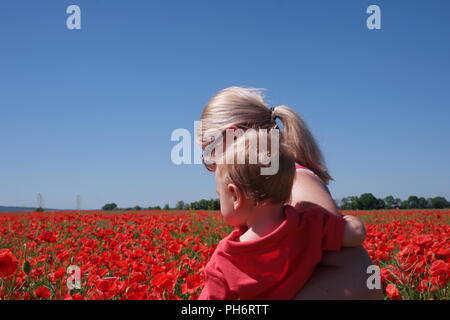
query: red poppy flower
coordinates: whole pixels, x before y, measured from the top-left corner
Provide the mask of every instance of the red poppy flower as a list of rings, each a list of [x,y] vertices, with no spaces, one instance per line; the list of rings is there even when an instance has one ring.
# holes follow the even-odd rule
[[[188,226],[183,222],[180,227],[180,231],[184,233],[188,232],[189,230]]]
[[[18,261],[16,258],[9,249],[0,249],[0,278],[4,278],[14,273],[17,269],[18,265]]]
[[[180,253],[182,249],[182,245],[179,243],[173,243],[167,247],[168,250],[176,255],[180,254]]]
[[[434,239],[433,238],[431,235],[425,234],[420,234],[422,235],[417,235],[412,238],[412,242],[419,246],[423,247],[427,246],[432,243]]]
[[[142,285],[135,283],[133,283],[128,289],[126,294],[126,298],[129,300],[144,300],[149,289],[149,286],[147,285]]]
[[[432,265],[430,269],[430,274],[431,276],[450,275],[450,265],[446,263],[442,260],[436,260]]]
[[[50,289],[44,286],[39,286],[35,291],[35,293],[36,297],[41,298],[49,299],[51,295],[51,293]]]
[[[204,279],[202,275],[198,273],[194,274],[191,274],[186,277],[186,282],[181,285],[182,290],[182,294],[186,294],[187,293],[191,294],[195,292],[203,285]]]
[[[386,288],[386,292],[389,297],[393,300],[402,300],[402,296],[401,296],[399,291],[397,287],[393,284],[388,284]]]
[[[133,272],[130,274],[129,281],[132,283],[137,283],[145,281],[146,277],[145,276],[142,272]]]
[[[117,284],[117,278],[115,277],[107,277],[109,278],[98,279],[96,282],[96,288],[102,292],[106,293],[107,292],[113,291],[116,288]]]
[[[84,298],[81,294],[77,293],[73,295],[72,298],[74,300],[84,300]]]
[[[175,279],[174,275],[167,273],[165,274],[159,274],[155,275],[151,281],[151,284],[156,287],[161,289],[162,290],[167,289],[172,290],[175,284]]]

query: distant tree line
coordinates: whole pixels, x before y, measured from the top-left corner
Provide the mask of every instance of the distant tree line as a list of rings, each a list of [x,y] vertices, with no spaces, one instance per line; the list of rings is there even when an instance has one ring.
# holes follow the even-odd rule
[[[142,210],[220,210],[220,203],[219,199],[209,199],[211,200],[202,199],[202,200],[191,202],[185,202],[181,200],[176,203],[175,207],[170,207],[169,204],[164,205],[162,209],[160,206],[152,206],[145,208],[138,206],[126,208],[119,208],[116,203],[111,203],[105,204],[101,209],[105,211],[122,210],[133,210],[137,211]]]
[[[371,193],[365,193],[359,196],[351,196],[343,198],[339,201],[336,202],[340,210],[370,210],[393,209],[397,208],[402,209],[437,209],[450,208],[450,203],[444,197],[424,198],[425,197],[410,196],[407,200],[403,200],[389,196],[382,199],[381,198],[377,198]],[[146,208],[138,206],[126,208],[118,208],[117,204],[113,203],[105,204],[101,209],[105,211],[122,210],[133,210],[137,211],[142,210],[220,210],[220,203],[219,199],[209,199],[211,200],[202,199],[202,200],[191,202],[185,202],[181,200],[176,203],[175,207],[170,207],[169,204],[164,205],[162,209],[160,206],[151,206]]]
[[[394,198],[392,195],[388,196],[383,199],[377,198],[372,193],[365,193],[360,196],[351,196],[343,198],[338,204],[339,209],[344,210],[370,210],[393,209],[397,208],[402,209],[437,209],[450,208],[450,203],[443,197],[426,198],[414,196],[415,195],[409,196],[407,200],[402,200],[398,198]]]
[[[209,200],[203,199],[201,200],[188,203],[183,201],[178,201],[176,204],[175,209],[178,210],[220,210],[220,203],[219,199],[211,199]]]
[[[159,206],[151,207],[151,206],[147,208],[143,208],[139,206],[123,208],[119,208],[116,203],[107,203],[109,204],[105,204],[102,208],[103,211],[123,210],[133,210],[137,211],[142,210],[161,210],[161,207]]]

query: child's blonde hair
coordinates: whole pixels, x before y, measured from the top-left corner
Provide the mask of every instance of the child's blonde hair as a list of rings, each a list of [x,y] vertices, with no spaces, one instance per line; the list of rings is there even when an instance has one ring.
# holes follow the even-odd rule
[[[236,140],[228,144],[223,154],[216,158],[217,164],[216,170],[226,184],[233,183],[242,191],[246,198],[252,200],[255,206],[265,203],[280,204],[289,203],[295,174],[295,160],[292,154],[288,150],[287,146],[282,143],[275,142],[271,140],[272,135],[263,136],[266,140],[268,148],[263,148],[255,147],[261,138],[256,130],[248,130],[243,134],[238,136]],[[275,173],[266,175],[261,174],[261,169],[274,164],[261,160],[270,155],[271,161],[276,157],[277,165],[277,169]],[[276,147],[272,148],[272,143],[276,143]],[[249,141],[253,139],[253,143]]]
[[[297,163],[310,169],[326,184],[332,179],[327,170],[323,156],[314,138],[306,124],[296,112],[286,106],[278,106],[272,109],[268,107],[264,100],[262,89],[235,87],[230,87],[220,91],[208,102],[203,111],[201,117],[201,129],[197,138],[203,149],[205,148],[210,141],[205,141],[205,137],[210,136],[215,136],[222,134],[228,128],[233,126],[244,129],[270,129],[276,127],[276,118],[280,119],[283,126],[283,130],[281,134],[281,141],[284,145],[288,146],[294,157]]]

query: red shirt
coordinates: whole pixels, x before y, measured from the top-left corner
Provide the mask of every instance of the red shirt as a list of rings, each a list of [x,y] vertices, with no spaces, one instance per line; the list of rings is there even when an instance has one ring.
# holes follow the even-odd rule
[[[345,222],[342,217],[330,213],[319,207],[314,207],[299,211],[290,206],[284,208],[285,220],[271,233],[256,240],[239,242],[239,238],[248,228],[236,229],[226,237],[220,241],[217,247],[205,269],[205,284],[198,300],[234,300],[238,299],[247,300],[285,300],[294,298],[307,281],[322,258],[322,251],[327,250],[340,250],[343,238]]]

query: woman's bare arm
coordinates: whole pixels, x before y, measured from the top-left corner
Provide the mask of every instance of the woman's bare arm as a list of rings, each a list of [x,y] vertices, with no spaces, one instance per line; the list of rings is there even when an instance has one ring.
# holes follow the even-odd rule
[[[338,252],[325,252],[323,259],[322,264],[316,268],[313,274],[305,285],[294,299],[301,300],[379,300],[383,297],[381,290],[367,288],[367,280],[369,276],[366,271],[368,266],[373,264],[365,249],[361,246],[353,248],[344,248]],[[334,266],[325,266],[327,265],[336,265]]]
[[[297,299],[381,299],[381,294],[380,290],[368,290],[366,283],[368,277],[367,268],[372,262],[366,251],[362,246],[352,248],[344,248],[340,251],[336,252],[325,252],[321,263],[316,269],[307,283],[296,297]],[[328,190],[319,178],[311,173],[304,171],[297,171],[292,192],[292,200],[291,204],[298,209],[303,209],[312,206],[320,206],[333,214],[338,214],[338,210]]]

